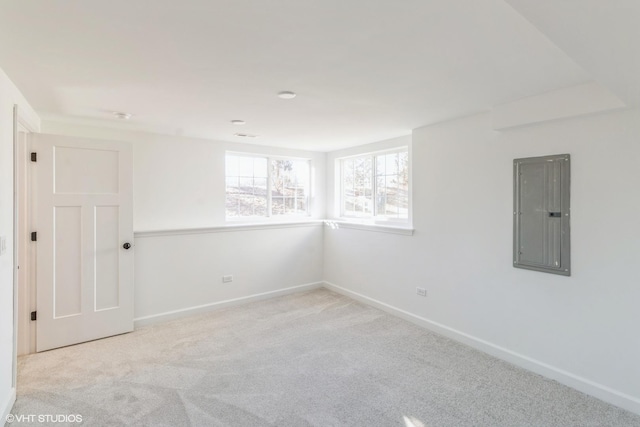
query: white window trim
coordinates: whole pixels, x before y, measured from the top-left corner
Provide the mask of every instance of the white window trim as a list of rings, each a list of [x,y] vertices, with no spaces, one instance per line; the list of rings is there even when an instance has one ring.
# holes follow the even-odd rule
[[[372,224],[355,221],[348,221],[340,219],[338,220],[325,220],[324,222],[327,227],[331,229],[352,229],[373,232],[379,232],[411,236],[414,234],[414,228],[407,226],[393,226],[390,224]]]
[[[335,159],[338,172],[337,177],[336,190],[337,198],[336,202],[338,215],[337,223],[341,223],[346,228],[373,229],[377,227],[402,230],[409,230],[413,233],[412,222],[412,206],[413,202],[412,197],[413,192],[412,171],[412,152],[410,145],[404,145],[396,147],[360,153],[346,156]],[[376,167],[375,156],[401,152],[405,151],[408,153],[409,168],[408,175],[409,188],[408,201],[408,214],[406,219],[378,217],[374,215],[368,216],[349,216],[344,213],[345,188],[343,184],[344,172],[344,161],[355,158],[372,157],[372,194],[376,193]],[[360,225],[365,227],[348,227],[348,224]],[[372,210],[375,212],[375,202]]]
[[[224,194],[225,202],[225,221],[232,224],[258,224],[266,222],[286,222],[286,223],[309,219],[312,215],[312,198],[313,178],[312,174],[313,166],[313,160],[309,158],[301,157],[277,155],[271,155],[260,153],[229,151],[225,151],[225,165],[224,174],[225,190]],[[267,216],[248,216],[228,217],[226,214],[226,199],[227,195],[226,190],[226,157],[229,155],[254,158],[258,157],[266,159],[267,163]],[[272,182],[270,168],[271,160],[289,160],[306,161],[309,165],[309,185],[307,197],[307,208],[305,214],[272,215]]]

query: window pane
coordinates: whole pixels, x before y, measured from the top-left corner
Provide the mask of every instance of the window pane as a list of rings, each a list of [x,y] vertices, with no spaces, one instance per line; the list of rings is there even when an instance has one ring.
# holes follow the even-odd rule
[[[350,196],[345,198],[345,214],[349,214],[353,215],[355,210],[355,198]]]
[[[399,153],[399,164],[398,187],[398,200],[397,200],[399,212],[399,216],[402,218],[408,218],[409,200],[409,157],[407,151]]]
[[[239,185],[237,177],[226,177],[226,216],[238,216],[238,211],[237,209],[238,201]]]
[[[253,216],[254,212],[254,199],[253,195],[245,193],[240,193],[237,197],[237,203],[238,201],[237,210],[237,216]]]
[[[398,154],[396,153],[385,155],[386,171],[385,175],[394,175],[398,173]]]
[[[386,203],[385,180],[385,176],[378,176],[376,179],[376,212],[384,212],[385,210]]]
[[[408,170],[408,151],[404,151],[399,153],[399,159],[400,169],[401,173],[407,174]]]
[[[233,176],[234,177],[227,177],[226,180],[226,184],[227,192],[237,192],[239,191],[238,186],[239,188],[239,181],[237,177]]]
[[[296,204],[296,198],[307,198],[309,193],[309,181],[310,171],[309,162],[305,160],[287,159],[276,159],[271,161],[272,203],[272,215],[294,215],[307,214],[307,204]]]
[[[310,165],[308,161],[302,161],[298,160],[294,161],[295,179],[295,183],[296,187],[305,189],[309,188],[310,172]]]
[[[408,196],[409,192],[408,181],[408,151],[401,151],[403,152],[391,153],[377,156],[377,166],[384,163],[384,171],[378,169],[376,185],[377,185],[376,217],[404,219],[408,218]]]
[[[261,197],[267,197],[267,178],[254,178],[254,194]]]
[[[253,177],[240,177],[239,180],[239,186],[240,192],[249,194],[253,194]]]
[[[286,213],[295,213],[295,198],[286,198],[285,201],[285,209]]]
[[[386,167],[385,168],[386,163],[385,158],[384,156],[376,156],[376,175],[385,175]]]
[[[275,215],[280,215],[284,214],[285,210],[284,205],[284,199],[281,197],[272,197],[272,214]]]
[[[226,177],[226,215],[229,216],[234,216],[234,217],[238,215],[237,204],[238,206],[238,195],[239,191],[238,184],[238,177]]]
[[[373,166],[373,158],[370,156],[365,156],[342,160],[342,166],[344,179],[342,192],[343,196],[343,204],[342,209],[345,216],[367,217],[372,215],[373,211],[373,184],[372,180]]]
[[[267,216],[267,182],[266,169],[267,159],[263,157],[256,157],[228,154],[225,160],[226,200],[226,217],[235,217]]]
[[[244,156],[240,156],[238,157],[239,161],[239,176],[249,177],[253,177],[253,158]]]
[[[253,203],[254,209],[254,216],[267,216],[267,197],[254,197]]]
[[[266,178],[268,177],[267,168],[267,159],[265,158],[254,158],[253,161],[253,176],[258,177]]]
[[[301,211],[305,211],[306,213],[308,204],[306,198],[297,198],[296,201],[296,210]]]
[[[352,188],[354,183],[354,165],[353,160],[349,159],[344,161],[343,166],[343,182],[346,188]]]

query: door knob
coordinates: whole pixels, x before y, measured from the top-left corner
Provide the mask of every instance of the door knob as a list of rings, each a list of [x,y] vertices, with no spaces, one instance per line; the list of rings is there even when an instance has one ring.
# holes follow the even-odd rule
[[[127,242],[123,244],[123,248],[126,250],[130,249],[132,245],[128,242]]]

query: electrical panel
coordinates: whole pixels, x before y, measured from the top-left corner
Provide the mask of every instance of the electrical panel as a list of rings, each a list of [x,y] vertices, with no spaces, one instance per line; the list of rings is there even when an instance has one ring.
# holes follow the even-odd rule
[[[514,238],[513,267],[569,276],[571,272],[570,263],[570,154],[539,157],[514,159]]]

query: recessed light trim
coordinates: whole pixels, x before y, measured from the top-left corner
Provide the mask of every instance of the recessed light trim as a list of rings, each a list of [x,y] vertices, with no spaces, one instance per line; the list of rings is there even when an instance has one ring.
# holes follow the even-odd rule
[[[298,95],[294,92],[290,91],[282,91],[278,93],[277,96],[282,99],[292,99],[296,97]]]
[[[117,118],[121,120],[129,120],[132,116],[132,114],[123,112],[113,112],[112,114]]]
[[[237,119],[233,119],[235,120],[231,120],[230,122],[235,125],[243,125],[247,123],[243,120]]]

